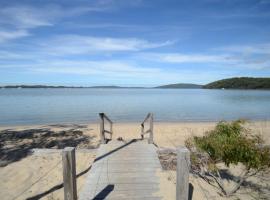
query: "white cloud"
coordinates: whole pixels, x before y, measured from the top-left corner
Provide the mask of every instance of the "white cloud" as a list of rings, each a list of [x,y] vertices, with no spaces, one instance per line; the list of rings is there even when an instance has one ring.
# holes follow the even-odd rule
[[[23,55],[19,54],[13,52],[5,51],[0,50],[0,58],[1,60],[5,60],[18,59],[25,58]],[[1,38],[0,40],[1,42]]]
[[[165,83],[169,81],[176,81],[179,79],[179,75],[174,72],[169,72],[159,68],[155,67],[145,67],[137,66],[137,64],[127,62],[127,61],[112,60],[104,61],[74,60],[73,61],[69,60],[62,59],[54,60],[39,60],[38,62],[30,63],[8,63],[4,65],[0,69],[15,69],[19,71],[23,70],[24,73],[39,74],[48,75],[52,74],[69,75],[74,75],[88,77],[94,77],[102,82],[106,81],[119,80],[123,81],[124,80],[131,83],[134,82],[150,82],[155,83],[159,81],[164,81]],[[91,78],[89,81],[91,82]]]
[[[193,53],[189,54],[177,53],[140,53],[138,57],[144,59],[155,62],[161,62],[173,64],[189,63],[196,64],[202,63],[203,64],[212,64],[212,66],[243,69],[252,69],[257,70],[270,69],[270,43],[264,44],[229,46],[212,49],[211,53],[199,54]]]
[[[213,80],[217,77],[228,76],[228,72],[220,70],[212,71],[201,71],[200,73],[196,73],[192,70],[184,69],[177,69],[169,70],[164,68],[140,66],[139,64],[129,63],[128,61],[114,60],[102,61],[72,60],[57,59],[59,60],[40,60],[39,62],[26,64],[24,63],[11,63],[4,66],[7,69],[13,68],[19,71],[23,70],[24,73],[39,74],[47,76],[52,74],[69,75],[74,75],[84,77],[89,77],[89,83],[91,83],[91,77],[93,77],[101,83],[111,83],[115,80],[117,83],[122,82],[125,84],[130,84],[139,83],[155,85],[171,83],[183,82],[204,83],[209,80]]]
[[[231,58],[233,58],[235,62],[233,64],[238,67],[254,69],[270,69],[270,45],[269,43],[265,43],[263,44],[243,45],[235,45],[218,48],[214,49],[219,52],[226,52],[226,53],[231,55]]]
[[[0,9],[0,23],[6,25],[11,25],[15,27],[15,28],[22,29],[33,28],[41,26],[51,26],[52,24],[50,21],[50,12],[46,9],[41,9],[33,7],[27,6],[13,6],[11,7],[5,7]]]
[[[84,54],[97,52],[104,51],[110,52],[117,51],[137,51],[145,49],[149,49],[161,47],[171,45],[175,42],[171,41],[159,42],[151,42],[146,40],[134,38],[120,38],[98,37],[85,36],[75,35],[63,35],[52,39],[45,42],[41,43],[41,45],[46,51],[56,55],[75,54]]]
[[[216,50],[229,52],[233,53],[250,54],[270,54],[270,43],[266,43],[264,44],[245,45],[236,45],[219,48],[216,48]]]
[[[50,61],[46,61],[35,64],[35,67],[30,69],[32,70],[40,72],[58,73],[67,74],[90,75],[100,75],[105,76],[107,75],[116,77],[127,76],[133,76],[152,73],[158,73],[161,71],[157,68],[146,68],[138,67],[135,65],[128,63],[128,62],[112,60],[108,61],[88,61],[83,60],[81,61],[59,60],[52,60]]]
[[[32,7],[24,6],[14,6],[10,7],[4,7],[0,8],[0,24],[1,28],[0,33],[0,43],[6,42],[15,39],[21,38],[30,35],[29,30],[29,29],[38,27],[43,26],[50,26],[54,25],[50,22],[49,13],[48,11],[46,12],[43,10]]]
[[[145,53],[140,55],[142,56],[142,57],[149,60],[162,62],[175,63],[210,63],[215,62],[213,63],[223,62],[227,62],[230,58],[226,55],[218,55],[198,54],[191,54],[171,53]]]
[[[36,7],[27,5],[22,5],[12,6],[0,7],[0,25],[1,29],[5,28],[4,32],[2,29],[1,33],[2,39],[0,37],[0,42],[1,42],[21,37],[28,36],[28,32],[32,29],[40,27],[49,26],[53,26],[57,23],[62,19],[74,16],[83,14],[89,12],[106,10],[106,7],[102,6],[97,6],[93,4],[93,5],[80,6],[76,6],[72,7],[72,6],[66,8],[58,5],[45,5],[40,7]]]
[[[27,36],[31,35],[27,32],[29,31],[23,30],[8,31],[0,30],[0,43],[5,42],[10,40],[19,38]]]

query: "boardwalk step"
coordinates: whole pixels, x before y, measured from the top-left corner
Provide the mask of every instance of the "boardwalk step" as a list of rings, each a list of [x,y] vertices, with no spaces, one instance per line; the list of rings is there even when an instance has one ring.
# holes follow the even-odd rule
[[[112,200],[125,200],[123,199],[136,200],[140,199],[147,200],[157,200],[162,199],[158,196],[159,188],[159,179],[157,175],[161,168],[156,151],[156,147],[152,144],[148,144],[144,141],[136,141],[124,143],[117,141],[112,141],[107,144],[100,145],[96,159],[87,177],[86,182],[82,191],[79,195],[79,200],[92,200],[94,199],[99,200],[103,199]]]

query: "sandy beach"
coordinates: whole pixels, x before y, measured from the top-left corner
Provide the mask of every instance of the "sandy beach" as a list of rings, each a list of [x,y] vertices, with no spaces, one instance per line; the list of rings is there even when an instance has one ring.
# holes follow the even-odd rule
[[[67,146],[76,146],[77,150],[76,154],[78,191],[79,194],[88,172],[95,157],[96,149],[99,143],[99,124],[93,124],[82,124],[78,125],[66,124],[19,126],[0,127],[1,145],[1,160],[0,175],[1,179],[0,184],[0,195],[2,200],[35,199],[63,199],[62,174],[62,170],[61,149]],[[195,135],[203,135],[204,132],[213,128],[217,122],[194,122],[162,123],[154,123],[154,142],[159,147],[166,147],[173,148],[184,145],[184,141],[189,137]],[[125,140],[140,138],[140,123],[116,123],[113,127],[113,140],[121,137]],[[199,179],[191,176],[190,181],[194,187],[193,199],[221,199],[217,192],[217,190]],[[169,200],[175,198],[175,171],[164,171],[160,173],[161,185],[166,186],[162,191],[164,198]],[[253,134],[261,134],[266,144],[270,144],[270,121],[247,122],[246,127],[250,129]],[[246,199],[252,199],[243,188],[241,189],[235,197],[243,197]],[[44,150],[39,151],[40,148],[49,149],[55,150]],[[39,150],[33,151],[29,150],[34,148]]]

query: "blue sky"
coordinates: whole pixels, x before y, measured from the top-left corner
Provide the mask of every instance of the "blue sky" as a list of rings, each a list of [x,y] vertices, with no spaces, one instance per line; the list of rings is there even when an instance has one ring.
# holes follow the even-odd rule
[[[21,0],[16,1],[12,0],[6,1],[0,0],[0,84],[35,84],[89,86],[96,85],[151,86],[179,82],[204,84],[219,79],[238,76],[270,77],[270,0],[129,0],[35,0],[31,1]]]

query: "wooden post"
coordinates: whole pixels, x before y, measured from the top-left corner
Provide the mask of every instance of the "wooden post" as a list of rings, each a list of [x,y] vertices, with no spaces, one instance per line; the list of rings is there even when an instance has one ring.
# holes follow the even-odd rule
[[[110,133],[111,137],[110,139],[112,140],[113,130],[113,125],[114,124],[110,123],[110,129],[111,135]]]
[[[105,142],[104,127],[104,113],[101,113],[99,114],[101,119],[100,120],[100,136],[101,144],[104,144]]]
[[[149,144],[153,144],[153,113],[150,113],[150,120],[149,118],[150,122],[149,120],[150,126],[150,133],[148,142]]]
[[[77,195],[76,176],[76,167],[75,152],[75,148],[73,147],[66,147],[63,151],[62,156],[63,170],[63,174],[64,192],[64,199],[67,200],[77,200]]]
[[[144,124],[141,124],[141,139],[144,139]]]
[[[179,147],[177,150],[177,175],[176,194],[176,200],[188,200],[189,188],[189,176],[190,158],[190,154],[189,150],[185,147]]]

